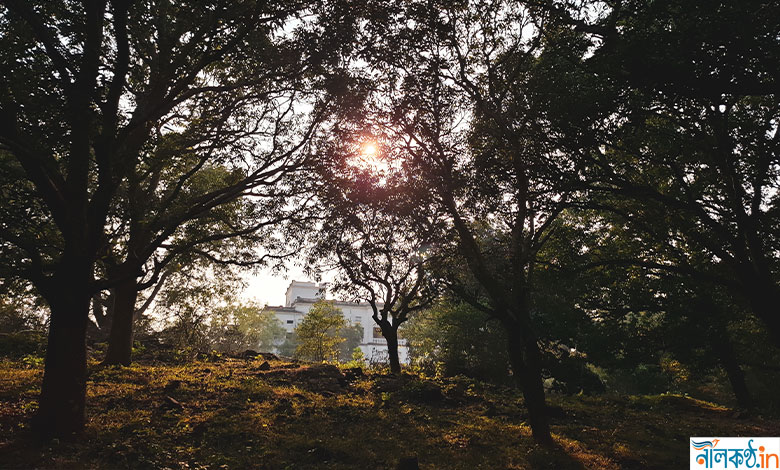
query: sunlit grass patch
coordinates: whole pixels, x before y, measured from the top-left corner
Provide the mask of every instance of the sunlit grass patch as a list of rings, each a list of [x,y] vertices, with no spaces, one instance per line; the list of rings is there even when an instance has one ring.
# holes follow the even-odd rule
[[[521,394],[514,389],[486,384],[463,377],[441,380],[407,374],[400,379],[374,373],[344,381],[335,389],[306,375],[306,366],[274,360],[270,370],[259,370],[260,360],[222,359],[181,365],[136,364],[128,368],[102,368],[95,364],[90,366],[87,428],[81,439],[40,447],[32,443],[27,425],[36,407],[41,370],[19,362],[3,361],[0,378],[0,466],[59,468],[198,468],[339,469],[392,468],[401,456],[417,456],[423,470],[676,468],[687,455],[687,437],[693,435],[778,435],[779,422],[733,417],[729,408],[679,395],[619,396],[548,396],[554,411],[551,423],[557,447],[541,448],[532,439]]]

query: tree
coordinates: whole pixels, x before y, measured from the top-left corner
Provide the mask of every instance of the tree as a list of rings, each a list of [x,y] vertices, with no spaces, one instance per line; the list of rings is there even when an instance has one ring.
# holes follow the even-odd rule
[[[654,237],[637,237],[622,217],[607,211],[580,211],[580,224],[590,227],[582,231],[578,241],[583,253],[576,259],[567,261],[569,271],[576,275],[581,287],[566,290],[578,292],[576,303],[593,321],[593,328],[579,343],[599,365],[616,370],[634,370],[641,364],[657,364],[664,357],[672,357],[703,375],[718,366],[726,373],[737,401],[744,408],[752,405],[735,345],[734,326],[747,321],[745,307],[734,304],[725,290],[706,282],[698,281],[685,274],[655,267],[678,265],[680,253],[687,253],[689,263],[697,258],[685,243],[679,243],[675,251],[670,251]],[[664,216],[659,214],[657,221],[664,221]],[[701,334],[691,335],[692,330]]]
[[[15,207],[31,206],[33,216],[2,227],[3,248],[12,251],[15,275],[29,279],[49,304],[51,315],[45,370],[36,428],[45,435],[66,435],[83,427],[86,379],[85,335],[90,301],[96,291],[136,277],[143,262],[182,225],[251,191],[256,184],[287,163],[312,130],[315,119],[305,124],[290,113],[302,87],[291,84],[302,75],[301,63],[316,68],[329,59],[325,56],[308,63],[309,53],[280,32],[283,24],[307,5],[298,3],[214,2],[195,6],[162,2],[138,3],[119,0],[72,3],[5,1],[0,12],[0,57],[3,87],[0,91],[0,153],[11,156],[25,190],[34,194],[34,202],[16,201]],[[168,162],[166,148],[174,154],[187,149],[188,156],[169,169],[175,182],[154,195],[160,203],[150,225],[141,224],[140,257],[136,258],[135,246],[128,246],[125,269],[109,279],[95,282],[96,265],[106,246],[107,234],[118,227],[112,210],[118,188],[125,187],[130,201],[140,210],[162,167],[153,162]],[[227,167],[201,195],[180,199],[201,169]],[[188,208],[171,209],[170,204],[188,203]],[[120,321],[130,325],[131,314]],[[317,113],[316,98],[309,101]],[[306,69],[313,78],[318,70]]]
[[[380,329],[388,347],[388,356],[391,372],[398,375],[401,371],[399,353],[398,329],[412,314],[429,306],[437,296],[434,282],[427,272],[428,266],[436,260],[426,252],[428,244],[422,230],[416,231],[405,218],[395,215],[401,208],[399,198],[390,196],[399,189],[391,185],[372,184],[379,179],[372,168],[357,169],[351,172],[349,156],[331,149],[328,161],[334,166],[320,170],[328,192],[319,194],[328,210],[309,250],[308,257],[309,269],[319,271],[331,270],[337,274],[330,287],[335,291],[354,299],[367,301],[372,310],[372,319]]]
[[[273,311],[265,309],[254,303],[234,303],[211,309],[210,322],[207,334],[213,350],[232,353],[249,349],[259,351],[271,351],[279,345],[285,339],[285,330]]]
[[[715,284],[731,291],[736,303],[746,303],[767,328],[775,345],[780,347],[779,220],[777,212],[778,198],[780,146],[777,124],[779,106],[777,64],[780,59],[780,46],[776,37],[778,5],[754,0],[713,7],[708,1],[657,1],[614,5],[590,16],[583,14],[599,2],[585,2],[579,9],[558,4],[550,11],[563,22],[589,34],[594,53],[582,65],[616,96],[605,109],[607,118],[600,127],[595,144],[583,150],[591,154],[590,182],[601,206],[614,208],[635,235],[654,242],[657,249],[678,254],[666,265],[657,264],[651,267],[691,277],[697,282]]]
[[[10,291],[0,293],[0,334],[5,333],[15,333],[25,331],[45,331],[46,323],[45,311],[42,306],[40,297],[35,294],[28,286],[17,286],[17,288]]]
[[[177,143],[163,145],[165,155],[150,157],[151,165],[158,167],[152,172],[165,175],[170,169],[182,165],[193,168],[186,179],[178,175],[175,183],[157,175],[146,179],[131,191],[128,207],[123,211],[122,219],[127,219],[127,233],[120,232],[113,235],[127,242],[118,251],[104,257],[107,277],[121,279],[114,286],[114,316],[106,364],[129,364],[134,308],[138,292],[156,285],[166,274],[166,268],[169,263],[233,264],[245,268],[262,265],[283,255],[273,244],[277,242],[271,231],[280,231],[282,223],[297,223],[297,201],[300,195],[291,180],[293,174],[297,175],[305,159],[304,153],[295,156],[287,150],[279,154],[258,152],[253,156],[263,169],[255,175],[251,188],[238,193],[235,200],[226,199],[209,209],[193,212],[193,204],[204,199],[204,195],[231,188],[238,170],[206,163],[213,156],[209,153],[193,157],[191,162],[178,160],[198,138],[174,137],[165,135]],[[182,187],[177,195],[159,199],[154,197],[172,186]],[[286,133],[278,123],[266,131],[281,139]],[[293,118],[292,110],[273,116],[281,123]],[[261,245],[267,253],[261,257],[256,254]],[[167,155],[179,148],[177,159]],[[143,206],[133,203],[136,199],[146,201]],[[269,109],[264,109],[263,114],[275,114]],[[138,271],[138,278],[126,274]],[[202,120],[197,123],[199,129],[204,125]],[[117,261],[118,253],[125,259]],[[277,105],[268,101],[269,108]]]
[[[179,266],[171,275],[159,293],[154,307],[156,316],[163,324],[161,335],[165,343],[172,347],[176,356],[185,360],[192,360],[199,354],[208,353],[225,342],[225,334],[233,320],[229,306],[234,301],[236,293],[243,289],[243,282],[235,266],[225,265],[213,265],[185,264]],[[233,332],[237,341],[243,341],[243,335],[236,328]]]
[[[339,334],[346,324],[342,311],[336,307],[332,301],[318,300],[295,329],[298,343],[295,353],[296,357],[320,362],[339,360],[339,347],[346,339]]]
[[[431,372],[437,372],[447,376],[462,374],[482,380],[505,384],[509,384],[509,361],[507,355],[505,332],[499,323],[482,312],[456,299],[445,298],[419,314],[412,317],[400,330],[407,341],[411,362]]]
[[[447,228],[437,246],[444,254],[441,269],[443,282],[465,301],[499,321],[505,329],[513,372],[523,391],[533,435],[540,443],[551,444],[542,378],[541,354],[532,318],[538,305],[535,270],[547,260],[540,258],[544,246],[555,233],[556,218],[581,195],[582,154],[569,151],[570,142],[562,142],[558,136],[573,134],[585,140],[590,122],[579,119],[590,114],[592,97],[597,94],[593,80],[577,66],[587,54],[587,43],[580,34],[547,21],[547,17],[513,3],[498,1],[456,4],[414,3],[403,9],[403,21],[383,26],[382,38],[375,38],[379,68],[385,78],[372,105],[378,107],[378,127],[392,135],[391,142],[401,149],[409,187],[416,188],[415,197],[442,214]]]
[[[355,360],[356,351],[362,351],[359,346],[363,339],[364,331],[363,327],[358,324],[345,325],[338,334],[345,339],[339,348],[339,362],[347,362]]]
[[[236,305],[232,310],[232,314],[238,330],[244,335],[246,347],[251,348],[255,348],[261,351],[270,351],[285,338],[285,330],[273,311],[258,306],[253,304]]]

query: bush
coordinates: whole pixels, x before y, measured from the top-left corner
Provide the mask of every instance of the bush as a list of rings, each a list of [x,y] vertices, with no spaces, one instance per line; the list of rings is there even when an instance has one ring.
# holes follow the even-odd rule
[[[34,331],[25,331],[27,332],[9,333],[0,333],[0,357],[5,357],[11,359],[20,359],[28,356],[35,357],[44,357],[46,348],[46,337],[42,332]]]
[[[332,301],[318,300],[295,329],[295,334],[298,340],[298,344],[295,353],[295,357],[306,360],[317,361],[336,361],[340,356],[340,347],[347,339],[340,335],[347,325],[342,312]]]
[[[461,374],[489,382],[505,384],[511,381],[504,329],[498,323],[489,319],[482,313],[465,304],[452,301],[445,301],[415,315],[403,325],[400,334],[406,339],[413,368],[427,374],[447,377]]]
[[[577,351],[571,350],[567,347],[559,343],[552,342],[543,347],[543,367],[548,378],[545,382],[548,389],[567,394],[586,393],[586,394],[603,393],[606,388],[600,377],[593,371],[593,367],[588,363],[585,355]]]
[[[349,368],[362,368],[366,366],[366,361],[365,356],[363,352],[358,345],[353,348],[351,355],[351,360],[345,363],[345,366]]]

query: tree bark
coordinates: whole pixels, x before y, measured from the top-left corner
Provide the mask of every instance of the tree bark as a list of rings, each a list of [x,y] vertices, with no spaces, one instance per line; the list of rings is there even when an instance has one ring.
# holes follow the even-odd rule
[[[732,348],[730,344],[726,344],[716,349],[720,363],[726,373],[730,383],[735,397],[739,405],[744,408],[751,408],[753,403],[745,379],[744,373],[739,364]]]
[[[86,373],[86,333],[91,296],[88,280],[79,281],[78,276],[69,279],[65,276],[57,276],[46,297],[50,307],[51,315],[43,381],[39,404],[39,410],[34,423],[36,432],[43,438],[62,437],[81,432],[85,422]]]
[[[136,279],[133,277],[121,282],[114,288],[114,308],[113,317],[108,344],[108,350],[105,358],[103,362],[104,365],[118,365],[129,366],[131,361],[133,338],[133,324],[135,309],[135,305],[137,294],[137,286]]]
[[[553,441],[550,432],[549,423],[541,370],[541,353],[535,338],[530,332],[517,325],[511,325],[507,327],[508,334],[508,351],[515,378],[522,391],[529,418],[529,423],[534,439],[539,443],[545,445],[552,445]]]
[[[756,316],[764,322],[770,337],[775,347],[780,348],[780,294],[777,289],[772,285],[764,287],[753,287],[748,294],[751,308]]]
[[[724,325],[720,323],[718,323],[712,337],[711,345],[720,364],[726,373],[738,404],[744,408],[751,408],[753,403],[745,379],[744,373],[740,365],[732,344]],[[718,322],[722,320],[717,319]]]
[[[398,376],[401,372],[401,367],[399,358],[398,343],[397,326],[388,325],[382,327],[382,332],[387,342],[389,359],[390,369],[391,373]]]

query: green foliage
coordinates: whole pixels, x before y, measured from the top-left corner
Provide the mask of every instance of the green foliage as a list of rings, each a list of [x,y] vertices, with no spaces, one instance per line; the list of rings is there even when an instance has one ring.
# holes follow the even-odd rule
[[[345,324],[337,334],[345,339],[339,346],[339,361],[346,362],[351,360],[354,361],[356,350],[360,351],[359,345],[362,341],[364,331],[362,326],[358,324],[351,325]]]
[[[28,331],[23,332],[11,333],[0,333],[0,357],[11,358],[34,357],[42,358],[45,353],[46,347],[46,335],[40,332]]]
[[[299,344],[299,342],[296,334],[294,331],[286,334],[283,341],[277,348],[278,353],[285,357],[294,357]]]
[[[41,368],[44,364],[44,357],[40,355],[36,354],[29,354],[21,358],[20,362],[29,368]]]
[[[229,266],[205,266],[197,264],[183,264],[175,266],[178,268],[168,279],[165,286],[158,296],[158,302],[155,309],[163,318],[164,327],[160,334],[162,341],[171,346],[182,360],[189,360],[201,353],[208,353],[220,342],[240,341],[243,335],[235,328],[224,330],[220,328],[230,323],[230,310],[219,306],[230,305],[242,284],[240,277],[236,270]]]
[[[446,376],[461,374],[486,380],[503,383],[509,382],[508,372],[509,368],[504,331],[495,321],[491,321],[486,315],[472,308],[466,304],[453,301],[444,301],[414,317],[402,326],[401,334],[406,339],[412,364],[429,373],[439,373]]]
[[[360,347],[356,346],[351,353],[351,359],[343,364],[347,367],[354,368],[361,368],[365,367],[366,363],[366,359],[364,353]]]
[[[242,303],[229,305],[213,310],[209,332],[213,349],[226,352],[234,352],[247,349],[262,351],[271,351],[285,339],[285,330],[277,318],[273,311],[265,309],[253,303]]]
[[[549,343],[542,350],[543,357],[542,362],[546,379],[545,384],[548,389],[558,392],[570,394],[585,393],[591,394],[596,393],[602,393],[607,390],[602,379],[598,374],[594,372],[594,367],[589,363],[586,355],[579,351],[573,350],[568,346],[560,343]]]
[[[294,355],[302,359],[317,361],[337,361],[340,354],[340,345],[347,340],[340,334],[347,325],[342,312],[332,301],[327,301],[323,299],[316,302],[295,329],[298,344]]]
[[[32,295],[29,291],[21,290],[14,290],[4,295],[0,292],[0,333],[14,333],[28,330],[41,332],[46,330],[46,311],[39,305],[41,301],[39,297]]]

